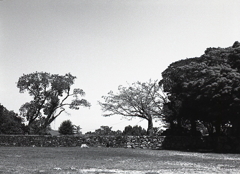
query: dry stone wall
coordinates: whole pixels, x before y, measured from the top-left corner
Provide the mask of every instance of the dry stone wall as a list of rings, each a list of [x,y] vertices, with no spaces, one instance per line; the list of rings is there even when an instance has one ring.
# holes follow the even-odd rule
[[[94,136],[87,137],[81,136],[32,136],[10,135],[6,136],[0,135],[0,146],[15,146],[52,147],[81,147],[83,143],[91,147],[112,147],[129,148],[152,149],[182,150],[199,151],[210,151],[219,152],[236,153],[240,153],[240,137],[209,137],[171,136],[158,136],[154,137],[144,136]]]
[[[164,137],[159,137],[137,136],[91,136],[87,137],[81,136],[83,137],[77,136],[78,137],[72,136],[23,136],[19,135],[13,136],[14,135],[9,135],[7,136],[0,136],[0,146],[25,146],[48,147],[69,147],[80,146],[83,144],[85,144],[91,147],[99,147],[97,146],[106,147],[118,147],[131,148],[154,149],[161,149],[162,143],[164,139]]]
[[[151,149],[162,149],[162,144],[165,138],[164,136],[153,137],[145,136],[128,136],[127,139],[126,146],[124,147],[129,148],[134,148]]]
[[[86,137],[74,136],[22,136],[18,135],[14,136],[15,135],[11,135],[7,136],[0,136],[0,146],[26,146],[47,147],[70,147],[81,146],[82,144],[86,144],[89,146],[95,147],[99,146],[108,147],[123,147],[126,143],[124,138],[122,137],[99,136]]]

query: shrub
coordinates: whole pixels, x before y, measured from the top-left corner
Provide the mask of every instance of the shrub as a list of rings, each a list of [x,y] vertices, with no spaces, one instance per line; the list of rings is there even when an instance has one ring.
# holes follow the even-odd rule
[[[69,120],[65,120],[67,121],[63,121],[60,126],[58,131],[59,131],[60,134],[65,135],[70,135],[74,134],[74,127],[71,121]]]

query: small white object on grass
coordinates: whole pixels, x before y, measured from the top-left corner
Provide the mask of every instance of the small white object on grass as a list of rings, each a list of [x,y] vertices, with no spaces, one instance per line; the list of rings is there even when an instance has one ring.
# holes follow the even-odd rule
[[[82,148],[88,148],[90,147],[86,144],[82,144],[81,147]]]
[[[55,167],[54,170],[63,170],[61,168],[57,167]]]

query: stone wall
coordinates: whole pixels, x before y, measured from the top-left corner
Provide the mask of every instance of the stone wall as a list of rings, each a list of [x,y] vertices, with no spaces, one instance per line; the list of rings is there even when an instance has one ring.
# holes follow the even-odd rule
[[[240,153],[240,137],[225,137],[227,136],[221,137],[223,136],[215,137],[211,137],[205,136],[207,137],[195,136],[160,136],[156,137],[140,136],[142,137],[136,136],[128,136],[126,139],[126,143],[125,147],[130,148],[154,149],[176,150],[189,151],[210,152],[231,153]]]
[[[155,137],[143,136],[106,136],[91,136],[87,137],[71,136],[32,136],[10,135],[6,136],[0,135],[0,146],[25,146],[48,147],[70,147],[81,146],[82,144],[86,144],[91,147],[111,147],[130,148],[153,149],[179,150],[202,151],[225,152],[230,153],[240,153],[240,137],[212,137],[176,136],[159,136]]]
[[[72,136],[29,136],[13,135],[10,135],[6,136],[0,136],[0,146],[25,146],[48,147],[68,147],[81,146],[82,144],[86,144],[91,147],[96,147],[100,146],[105,147],[117,147],[132,148],[153,149],[161,149],[162,143],[164,139],[164,137],[160,137],[136,136],[101,136],[91,136],[87,137],[81,136],[83,137],[77,136],[78,137]]]
[[[127,140],[123,137],[119,136],[120,137],[102,136],[83,137],[77,136],[29,136],[13,135],[9,135],[7,136],[0,136],[0,146],[26,146],[47,147],[68,147],[81,146],[82,144],[86,144],[89,146],[95,147],[99,146],[108,147],[122,147],[126,144],[125,140]]]
[[[151,137],[147,136],[128,136],[127,139],[125,146],[125,148],[134,148],[151,149],[162,149],[162,144],[165,138],[164,136]]]

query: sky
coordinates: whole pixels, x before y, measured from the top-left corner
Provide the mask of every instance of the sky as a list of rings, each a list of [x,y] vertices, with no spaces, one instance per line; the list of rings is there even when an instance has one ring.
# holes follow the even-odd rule
[[[31,99],[27,93],[20,93],[16,85],[20,76],[37,71],[63,75],[69,73],[77,77],[73,88],[82,88],[86,93],[85,98],[92,104],[91,108],[81,108],[75,111],[69,109],[53,122],[51,126],[56,131],[63,120],[70,120],[76,125],[80,125],[83,133],[96,130],[102,126],[110,126],[114,130],[123,130],[126,125],[139,125],[147,129],[147,122],[136,118],[130,121],[119,116],[105,117],[97,101],[104,101],[100,98],[112,90],[116,92],[119,85],[127,86],[136,81],[146,82],[150,79],[160,81],[162,72],[167,68],[170,63],[183,59],[201,56],[207,47],[230,47],[236,40],[240,41],[240,1],[234,0],[118,0],[0,0],[0,103],[9,110],[19,113],[20,106]],[[158,120],[154,124],[157,128],[160,124]]]

